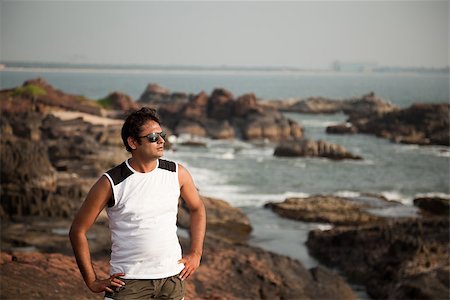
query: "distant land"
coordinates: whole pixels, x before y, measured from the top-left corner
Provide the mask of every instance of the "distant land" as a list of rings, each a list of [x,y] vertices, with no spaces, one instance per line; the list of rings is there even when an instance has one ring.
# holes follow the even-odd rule
[[[33,69],[63,69],[116,70],[144,70],[177,71],[267,71],[306,72],[316,71],[317,72],[348,72],[371,73],[369,72],[386,73],[412,72],[417,73],[450,73],[450,66],[440,68],[430,67],[409,67],[379,66],[377,64],[353,63],[340,63],[334,62],[329,68],[317,69],[311,69],[295,67],[281,66],[229,66],[225,65],[211,66],[187,65],[157,65],[135,64],[105,64],[83,63],[40,62],[6,61],[4,62],[0,61],[0,70]]]

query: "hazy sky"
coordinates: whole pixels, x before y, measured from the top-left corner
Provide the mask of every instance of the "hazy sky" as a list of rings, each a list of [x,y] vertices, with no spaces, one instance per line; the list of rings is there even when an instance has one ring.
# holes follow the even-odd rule
[[[312,68],[326,68],[335,60],[351,62],[375,62],[381,65],[441,67],[449,65],[449,1],[357,1],[223,2],[182,2],[68,1],[1,1],[0,42],[0,61],[11,61],[138,64],[258,66],[286,66]]]

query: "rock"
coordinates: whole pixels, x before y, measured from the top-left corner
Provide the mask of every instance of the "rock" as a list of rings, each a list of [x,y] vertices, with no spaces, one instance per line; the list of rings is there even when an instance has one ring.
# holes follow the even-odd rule
[[[333,114],[341,111],[343,105],[342,101],[323,98],[324,97],[312,97],[305,100],[299,100],[294,102],[290,101],[288,105],[283,105],[282,111],[293,112],[314,114]]]
[[[358,131],[363,133],[374,134],[380,137],[386,138],[398,143],[416,144],[423,145],[449,145],[450,134],[449,119],[449,104],[433,104],[417,103],[407,108],[386,113],[380,116],[375,116],[368,119],[355,118],[352,122],[358,129]]]
[[[193,286],[194,295],[202,299],[356,299],[355,295],[339,276],[324,268],[318,268],[310,270],[305,269],[299,262],[284,256],[274,254],[261,249],[239,244],[230,245],[209,236],[205,242],[205,247],[201,266],[188,283]],[[187,296],[194,298],[193,293]]]
[[[205,137],[206,135],[206,130],[199,122],[191,120],[185,119],[184,119],[180,121],[175,129],[175,134],[178,135],[187,135],[199,137]]]
[[[174,103],[179,103],[181,102],[186,103],[188,100],[188,95],[183,93],[171,93],[169,89],[160,86],[154,83],[150,83],[141,95],[138,101],[138,104],[143,105],[151,105],[157,107],[162,104],[163,105],[169,102]]]
[[[303,130],[298,123],[285,117],[272,106],[258,102],[254,94],[245,94],[236,99],[230,91],[222,88],[216,88],[209,97],[204,91],[196,95],[190,95],[177,102],[168,90],[160,90],[154,87],[148,87],[139,101],[156,105],[164,124],[173,130],[177,135],[185,134],[216,139],[223,139],[242,138],[248,140],[263,140],[280,141],[295,138],[303,137]]]
[[[357,133],[357,128],[350,123],[349,122],[345,122],[347,123],[329,126],[326,127],[326,133],[333,134],[353,134]]]
[[[359,225],[376,222],[381,222],[385,220],[384,218],[373,215],[364,210],[371,206],[354,202],[348,199],[329,195],[318,195],[305,198],[289,198],[280,203],[268,203],[264,206],[271,209],[279,215],[286,218],[308,222],[324,222],[336,225]]]
[[[436,197],[420,197],[413,200],[415,206],[419,207],[422,211],[423,213],[433,215],[450,216],[450,199],[446,198]]]
[[[359,117],[375,115],[373,114],[379,115],[396,110],[398,108],[389,102],[375,95],[376,94],[372,92],[365,95],[348,99],[332,99],[321,97],[311,97],[305,100],[300,99],[300,100],[291,99],[283,101],[275,101],[274,105],[282,111],[315,114],[332,114],[340,112],[344,112],[346,114],[352,119],[357,116]]]
[[[186,282],[187,292],[186,296],[190,299],[291,299],[295,298],[308,299],[357,299],[350,288],[339,276],[324,268],[320,267],[309,270],[305,269],[300,263],[287,257],[270,253],[258,248],[254,248],[243,245],[231,245],[214,238],[208,237],[206,241],[201,266]],[[67,256],[59,253],[17,252],[9,253],[1,252],[0,273],[9,275],[2,279],[2,297],[10,299],[97,299],[103,295],[91,293],[85,285],[82,279],[73,256]],[[109,274],[109,266],[108,259],[104,256],[93,260],[94,269],[100,278],[107,278]],[[182,239],[183,249],[188,248],[186,240]]]
[[[58,109],[73,111],[78,111],[100,116],[105,113],[101,106],[95,101],[86,98],[82,96],[68,94],[56,89],[41,78],[28,80],[20,87],[14,89],[4,90],[0,91],[0,110],[3,112],[10,112],[14,113],[21,112],[29,112],[36,111],[43,112]]]
[[[389,112],[393,112],[398,110],[398,107],[376,95],[376,94],[372,92],[361,97],[345,100],[343,103],[342,111],[349,116],[349,122],[353,123],[355,119],[371,118],[375,116],[381,116]]]
[[[422,299],[425,294],[427,299],[441,299],[444,291],[448,296],[449,290],[448,281],[438,276],[435,271],[441,274],[441,270],[446,271],[448,277],[449,263],[449,218],[442,218],[393,220],[386,223],[380,223],[359,227],[337,227],[326,231],[314,230],[309,233],[307,244],[310,253],[324,263],[337,267],[349,277],[361,282],[365,285],[370,296],[377,299],[396,299],[400,295],[407,295],[407,299]],[[420,286],[419,282],[428,284]],[[428,287],[438,287],[434,290]]]
[[[244,117],[252,113],[261,113],[262,109],[258,106],[257,100],[255,94],[251,93],[247,94],[245,94],[239,97],[236,101],[234,108],[233,116],[236,117]]]
[[[202,196],[202,201],[204,202],[207,214],[207,234],[220,237],[223,240],[234,242],[244,242],[248,239],[252,229],[248,218],[240,209],[233,207],[225,201]],[[190,224],[189,210],[185,204],[179,207],[178,223],[180,227],[189,228]]]
[[[82,279],[74,258],[57,253],[48,254],[33,252],[29,253],[13,253],[10,260],[5,259],[0,266],[0,273],[9,275],[2,277],[2,298],[9,299],[98,299],[102,296],[93,293],[87,288]],[[96,272],[99,277],[107,278],[109,273],[109,263],[105,260],[93,262]],[[2,253],[2,258],[10,255]]]
[[[187,103],[183,110],[181,114],[182,117],[194,120],[199,118],[203,118],[205,117],[207,113],[208,99],[208,95],[204,92],[203,91],[200,93],[191,99],[192,100]]]
[[[449,294],[449,271],[448,267],[444,267],[435,270],[415,275],[405,277],[398,285],[394,287],[391,296],[390,294],[390,299],[447,299]]]
[[[234,98],[233,94],[229,91],[224,89],[215,89],[212,93],[208,102],[208,115],[210,118],[222,120],[231,119],[234,106]]]
[[[323,157],[335,160],[348,159],[353,159],[358,160],[363,159],[359,156],[354,155],[342,146],[325,142],[320,140],[316,141],[311,140],[307,139],[299,139],[301,140],[287,141],[283,142],[276,147],[274,154],[275,156],[284,157]]]
[[[126,112],[135,110],[139,109],[139,106],[130,96],[120,92],[113,92],[103,99],[99,100],[100,104],[104,107],[108,109],[114,110],[118,110]]]
[[[233,126],[226,120],[222,121],[211,119],[209,119],[205,121],[205,128],[207,132],[207,135],[213,139],[232,139],[236,137],[235,130]]]

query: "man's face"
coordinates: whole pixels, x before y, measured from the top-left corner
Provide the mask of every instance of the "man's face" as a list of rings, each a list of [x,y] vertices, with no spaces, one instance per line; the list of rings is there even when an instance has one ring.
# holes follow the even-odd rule
[[[152,120],[145,122],[145,124],[141,127],[141,131],[139,135],[141,137],[134,143],[135,149],[134,147],[133,155],[139,155],[146,159],[150,159],[159,158],[163,156],[164,152],[164,144],[165,142],[163,138],[159,136],[156,142],[150,142],[148,138],[144,137],[152,133],[161,133],[162,129],[158,123]]]

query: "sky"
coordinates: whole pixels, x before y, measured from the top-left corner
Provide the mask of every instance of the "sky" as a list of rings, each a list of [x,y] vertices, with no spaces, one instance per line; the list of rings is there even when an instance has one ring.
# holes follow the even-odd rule
[[[112,1],[15,1],[0,0],[0,61],[58,62],[108,64],[228,66],[259,67],[268,66],[310,68],[328,68],[335,60],[351,63],[375,63],[381,66],[414,67],[444,67],[449,65],[449,1],[304,1],[274,2],[236,1],[230,2],[206,1],[200,2]]]

